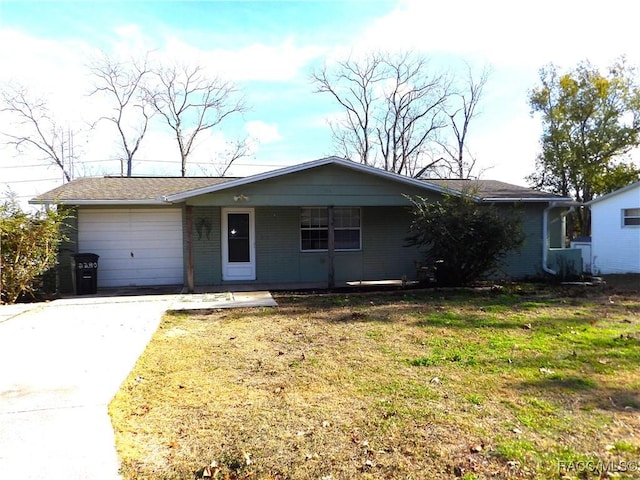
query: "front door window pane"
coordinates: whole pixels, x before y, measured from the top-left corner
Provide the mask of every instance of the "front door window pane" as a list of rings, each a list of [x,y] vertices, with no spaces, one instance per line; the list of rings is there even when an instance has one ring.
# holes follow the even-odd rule
[[[249,214],[243,213],[230,213],[228,216],[228,262],[250,262],[250,246],[249,223]]]

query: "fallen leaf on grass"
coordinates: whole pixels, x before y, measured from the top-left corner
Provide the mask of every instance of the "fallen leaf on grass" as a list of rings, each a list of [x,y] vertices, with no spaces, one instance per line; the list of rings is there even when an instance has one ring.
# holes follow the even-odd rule
[[[477,443],[470,446],[470,451],[473,453],[478,453],[482,451],[484,447],[484,445],[479,443]]]

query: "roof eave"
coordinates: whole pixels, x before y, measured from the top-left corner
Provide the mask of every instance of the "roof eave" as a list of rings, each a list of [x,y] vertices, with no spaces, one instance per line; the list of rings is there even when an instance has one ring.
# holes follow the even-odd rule
[[[481,200],[485,202],[543,202],[547,203],[552,202],[566,204],[569,206],[576,206],[581,204],[570,198],[566,197],[556,198],[558,197],[549,197],[545,198],[535,197],[485,197]]]
[[[115,205],[166,205],[172,203],[161,199],[128,200],[123,200],[119,199],[115,200],[108,200],[104,199],[100,200],[72,199],[59,200],[47,199],[43,200],[37,199],[32,199],[27,203],[34,205],[64,205],[93,206],[108,205],[106,206]]]

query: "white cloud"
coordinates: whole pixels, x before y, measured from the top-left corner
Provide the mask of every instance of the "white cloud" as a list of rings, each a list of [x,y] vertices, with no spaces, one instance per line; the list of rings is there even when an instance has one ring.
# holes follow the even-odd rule
[[[56,41],[30,36],[18,31],[9,29],[0,29],[0,64],[12,67],[0,69],[0,81],[4,83],[17,83],[28,88],[31,95],[47,98],[50,109],[56,112],[56,117],[65,122],[74,122],[78,117],[78,113],[82,111],[84,100],[82,96],[87,92],[83,60],[89,57],[90,48],[85,43]]]
[[[255,121],[250,121],[246,123],[245,128],[250,137],[259,143],[262,144],[277,142],[281,141],[283,138],[279,131],[278,124],[271,124],[258,120]]]
[[[607,63],[624,53],[640,58],[635,48],[636,40],[635,16],[629,14],[629,4],[624,0],[610,0],[605,5],[594,0],[539,0],[535,2],[505,2],[501,0],[454,0],[447,2],[416,0],[404,0],[394,10],[371,25],[358,42],[358,47],[366,49],[404,50],[409,49],[433,52],[447,52],[468,57],[482,58],[496,65],[540,66],[551,61],[569,66],[587,58],[596,63]]]
[[[306,74],[306,67],[308,63],[322,55],[327,49],[323,47],[309,46],[298,46],[293,39],[289,38],[278,44],[270,45],[257,43],[234,50],[224,49],[216,49],[206,50],[184,43],[180,38],[173,36],[167,38],[163,51],[169,59],[178,59],[181,63],[201,65],[210,70],[211,73],[236,82],[257,80],[262,81],[290,81]]]

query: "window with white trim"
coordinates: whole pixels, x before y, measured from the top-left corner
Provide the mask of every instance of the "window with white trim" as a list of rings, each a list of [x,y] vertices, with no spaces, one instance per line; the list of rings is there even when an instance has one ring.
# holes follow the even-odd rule
[[[328,226],[328,207],[305,207],[300,210],[301,251],[320,251],[328,249],[329,224]],[[334,207],[333,211],[334,221],[334,245],[336,250],[361,250],[361,213],[359,207]]]
[[[622,209],[623,215],[623,226],[640,226],[640,208],[632,208],[628,209]]]

